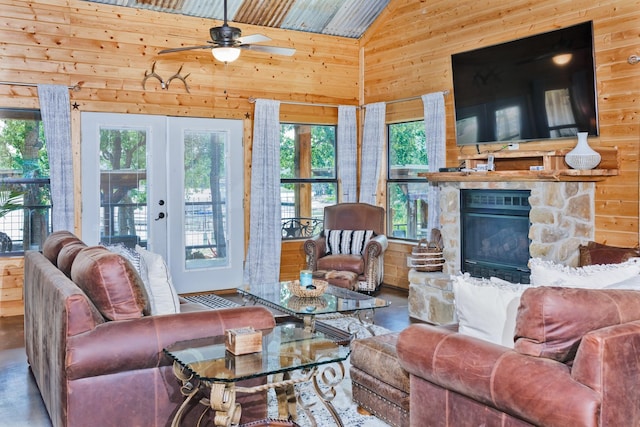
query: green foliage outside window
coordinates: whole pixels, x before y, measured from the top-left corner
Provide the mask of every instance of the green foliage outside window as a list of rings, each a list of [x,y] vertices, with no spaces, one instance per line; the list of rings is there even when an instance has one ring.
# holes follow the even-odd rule
[[[38,249],[50,231],[50,211],[51,199],[49,185],[49,164],[45,141],[43,125],[38,110],[0,109],[0,190],[2,194],[0,204],[5,208],[0,216],[0,230],[12,240],[12,252],[21,252],[25,248]]]

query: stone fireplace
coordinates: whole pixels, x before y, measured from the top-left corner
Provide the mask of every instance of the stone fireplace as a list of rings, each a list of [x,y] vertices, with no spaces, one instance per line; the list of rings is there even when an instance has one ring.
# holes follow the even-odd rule
[[[423,273],[411,270],[409,274],[410,289],[409,302],[409,316],[437,324],[447,323],[454,320],[453,296],[449,276],[458,274],[462,270],[461,226],[461,190],[471,189],[512,190],[530,190],[529,203],[529,257],[537,257],[567,265],[576,266],[579,258],[578,246],[594,239],[594,223],[595,219],[594,206],[595,183],[567,181],[560,182],[538,181],[502,181],[494,182],[472,181],[461,182],[439,182],[440,193],[441,231],[444,243],[444,252],[445,264],[442,273]]]
[[[444,256],[446,262],[444,271],[449,274],[456,274],[461,270],[460,225],[460,189],[530,190],[529,202],[531,207],[529,215],[530,225],[529,234],[530,244],[529,251],[532,258],[537,257],[557,262],[562,264],[576,266],[578,261],[578,245],[594,239],[594,204],[595,182],[548,182],[536,181],[512,182],[444,182],[438,184],[440,188],[441,230],[445,245]]]

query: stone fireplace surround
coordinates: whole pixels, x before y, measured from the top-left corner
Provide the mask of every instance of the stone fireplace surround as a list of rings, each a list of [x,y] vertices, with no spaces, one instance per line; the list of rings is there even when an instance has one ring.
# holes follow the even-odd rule
[[[455,321],[452,286],[449,276],[458,274],[461,268],[460,227],[460,189],[530,190],[531,194],[529,200],[531,207],[529,236],[530,242],[530,256],[552,261],[566,265],[576,266],[579,258],[578,246],[594,239],[595,203],[594,205],[595,182],[504,181],[500,182],[464,181],[462,182],[439,182],[440,194],[440,215],[441,231],[444,243],[444,252],[445,264],[442,273],[428,273],[411,270],[409,274],[409,316],[435,324],[443,324]]]

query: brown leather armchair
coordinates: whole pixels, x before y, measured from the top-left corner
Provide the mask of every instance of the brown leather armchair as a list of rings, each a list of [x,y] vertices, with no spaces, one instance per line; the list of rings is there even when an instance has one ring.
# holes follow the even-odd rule
[[[324,270],[329,271],[348,271],[358,274],[358,291],[372,292],[376,291],[382,283],[384,270],[384,253],[388,245],[387,239],[384,233],[384,218],[385,212],[383,208],[363,203],[342,203],[324,208],[324,228],[319,235],[305,242],[304,249],[307,256],[307,268],[312,271]],[[327,243],[327,230],[372,230],[373,234],[366,242],[361,253],[333,253]]]

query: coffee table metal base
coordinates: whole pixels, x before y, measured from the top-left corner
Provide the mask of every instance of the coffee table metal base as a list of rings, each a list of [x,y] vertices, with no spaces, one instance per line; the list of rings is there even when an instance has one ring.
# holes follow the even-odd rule
[[[295,384],[312,383],[316,395],[332,416],[337,426],[344,427],[341,419],[332,402],[336,395],[336,388],[344,378],[345,374],[344,365],[340,362],[316,366],[305,372],[300,377],[292,378],[289,372],[268,375],[266,384],[252,387],[241,387],[232,382],[227,383],[196,380],[193,375],[176,362],[173,366],[174,374],[182,383],[181,392],[185,397],[172,422],[171,427],[179,427],[185,411],[192,400],[203,393],[209,397],[201,397],[199,403],[214,411],[214,426],[219,427],[229,427],[238,425],[241,417],[241,406],[236,400],[236,393],[255,393],[271,389],[275,390],[278,403],[278,416],[282,419],[297,420],[297,403],[309,418],[313,427],[317,426],[315,419],[310,409],[316,402],[307,403],[302,401],[300,394],[296,392]],[[200,425],[208,411],[204,411],[197,424]]]

